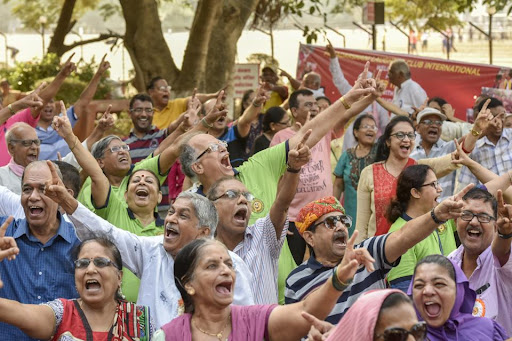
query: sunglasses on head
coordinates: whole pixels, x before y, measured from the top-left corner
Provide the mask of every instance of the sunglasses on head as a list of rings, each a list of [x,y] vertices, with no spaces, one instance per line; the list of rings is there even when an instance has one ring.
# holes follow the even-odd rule
[[[74,262],[76,270],[77,269],[83,269],[88,267],[91,262],[92,261],[95,266],[99,268],[103,268],[109,266],[117,267],[110,259],[103,257],[97,257],[92,259],[88,258],[84,258],[78,259]]]
[[[375,337],[378,339],[382,339],[385,341],[407,341],[408,336],[412,335],[416,341],[424,341],[426,337],[427,330],[427,326],[426,322],[419,322],[413,326],[410,330],[408,330],[401,328],[389,328],[385,329],[383,333]]]

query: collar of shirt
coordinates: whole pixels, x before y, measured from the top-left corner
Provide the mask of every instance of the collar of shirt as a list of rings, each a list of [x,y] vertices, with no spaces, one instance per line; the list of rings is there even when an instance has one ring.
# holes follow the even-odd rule
[[[420,136],[417,132],[415,141],[416,147],[414,148],[423,150],[423,148],[421,144],[422,140],[421,135]],[[441,148],[447,142],[443,141],[439,136],[439,138],[433,145],[431,149]]]
[[[73,243],[76,238],[74,235],[74,231],[73,228],[68,226],[60,212],[57,212],[57,217],[59,220],[59,228],[56,235],[49,240],[46,245],[51,244],[54,239],[57,235],[62,237],[65,241],[69,243]],[[26,235],[28,239],[34,242],[39,242],[39,240],[32,235],[29,231],[28,223],[26,219],[17,219],[10,224],[16,224],[16,228],[13,234],[13,238],[17,239],[24,235]]]
[[[498,144],[501,139],[505,139],[509,143],[512,138],[512,129],[508,128],[504,128],[502,132],[502,134],[497,144]],[[486,144],[492,146],[496,146],[486,137],[488,136],[484,136],[484,137],[478,140],[476,144],[475,149],[478,148],[480,148]]]
[[[155,225],[158,226],[163,226],[164,224],[164,220],[160,218],[159,214],[155,211],[156,212],[153,212],[155,219]],[[128,216],[133,220],[137,219],[134,214],[132,210],[128,207],[126,208],[127,210]]]
[[[308,260],[307,262],[307,266],[313,270],[315,270],[315,271],[323,268],[328,269],[332,269],[333,267],[324,266],[324,265],[317,261],[313,254],[312,254]]]
[[[397,87],[397,91],[401,91],[402,90],[411,84],[412,84],[412,79],[410,78],[401,83],[400,87]]]
[[[153,134],[159,131],[161,129],[159,129],[154,125],[152,125],[150,129],[146,134],[147,135]],[[130,137],[137,137],[134,133],[134,129],[133,127],[130,131],[129,136]]]

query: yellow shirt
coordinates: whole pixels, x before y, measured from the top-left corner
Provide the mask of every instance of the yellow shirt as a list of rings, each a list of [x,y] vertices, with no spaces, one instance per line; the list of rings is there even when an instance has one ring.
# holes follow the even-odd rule
[[[186,111],[187,109],[188,98],[180,98],[168,101],[168,105],[162,110],[155,109],[153,120],[153,124],[159,128],[160,130],[165,129],[174,121],[179,117],[179,115]]]
[[[266,112],[270,107],[279,106],[283,103],[283,101],[279,94],[276,92],[271,90],[270,97],[266,102],[263,108],[262,112]]]

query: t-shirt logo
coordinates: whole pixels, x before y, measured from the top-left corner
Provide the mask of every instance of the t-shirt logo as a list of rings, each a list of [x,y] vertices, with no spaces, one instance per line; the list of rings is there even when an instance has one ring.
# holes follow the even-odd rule
[[[254,199],[252,203],[252,212],[257,213],[259,213],[263,211],[264,207],[264,203],[259,199]]]

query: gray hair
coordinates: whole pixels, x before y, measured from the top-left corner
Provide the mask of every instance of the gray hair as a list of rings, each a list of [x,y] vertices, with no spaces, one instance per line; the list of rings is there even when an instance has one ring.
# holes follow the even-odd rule
[[[213,203],[205,197],[196,193],[188,192],[183,192],[178,195],[177,199],[186,199],[190,201],[194,207],[199,224],[199,227],[206,226],[210,227],[210,237],[214,237],[218,221],[218,214],[216,209]]]
[[[95,159],[99,159],[103,158],[104,155],[107,148],[111,141],[116,139],[122,142],[122,139],[116,135],[108,135],[97,142],[92,146],[91,153]]]
[[[392,69],[398,72],[403,74],[406,79],[408,79],[411,77],[410,70],[410,69],[406,61],[402,59],[397,59],[391,63],[390,69]]]
[[[46,160],[38,160],[30,163],[26,166],[24,170],[21,179],[21,183],[23,187],[24,176],[27,171],[28,170],[33,167],[45,165],[47,168],[48,166]],[[57,174],[62,182],[64,182],[62,174],[60,170],[59,165],[52,161],[56,169]]]
[[[192,133],[186,138],[182,141],[180,157],[180,162],[182,166],[182,170],[184,174],[188,177],[192,179],[196,179],[196,173],[192,169],[192,165],[196,162],[197,156],[197,152],[189,143],[190,139],[195,136],[204,133],[202,132],[195,132],[197,133]]]
[[[28,124],[24,122],[16,122],[9,128],[5,135],[6,144],[8,145],[11,144],[12,140],[14,140],[16,139],[14,135],[18,136],[17,135],[15,132],[17,129],[22,128],[27,128],[31,129],[35,131],[35,129],[31,126]]]

